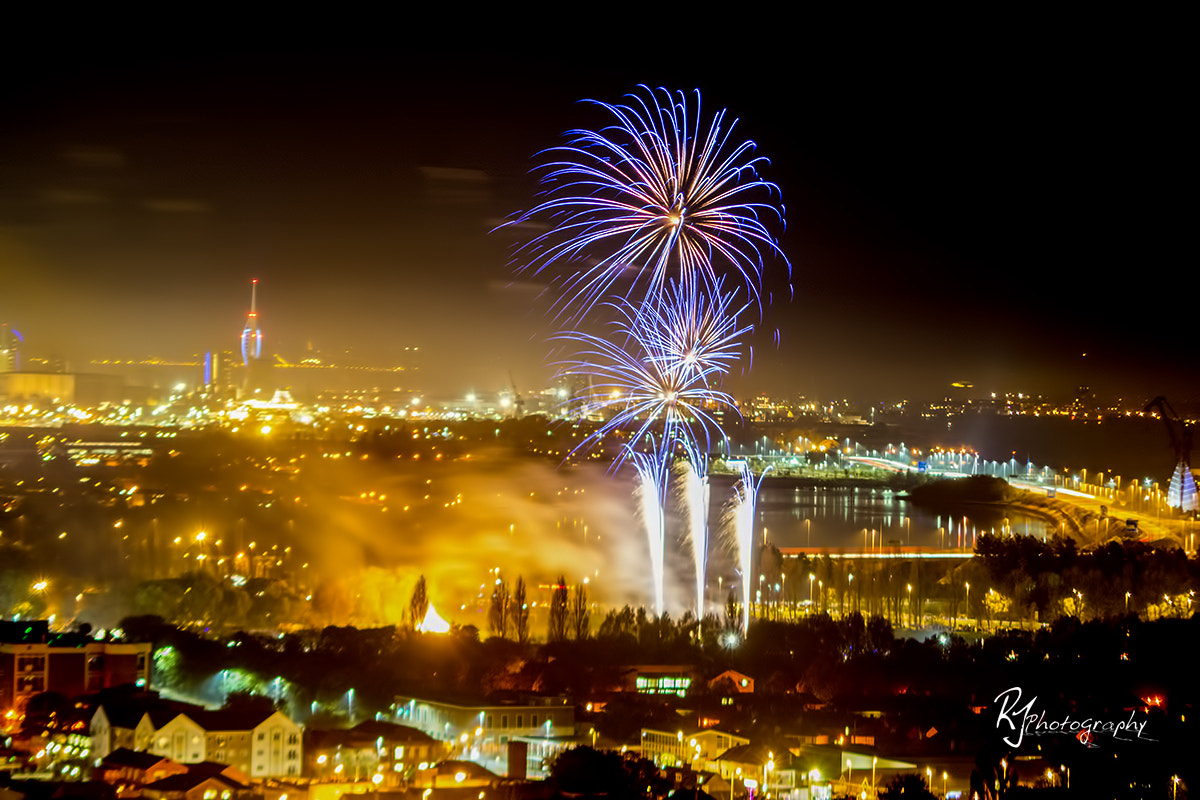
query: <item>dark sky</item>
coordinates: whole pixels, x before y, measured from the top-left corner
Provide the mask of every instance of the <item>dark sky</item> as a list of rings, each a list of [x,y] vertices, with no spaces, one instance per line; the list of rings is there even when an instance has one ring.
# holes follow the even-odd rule
[[[764,173],[781,187],[789,221],[782,243],[793,264],[791,301],[782,263],[767,281],[775,290],[751,372],[735,388],[874,399],[935,396],[956,379],[987,389],[1069,394],[1082,382],[1113,395],[1200,396],[1194,351],[1195,258],[1181,246],[1193,179],[1190,66],[1166,38],[1169,20],[1114,20],[922,30],[799,29],[776,42],[639,57],[601,55],[584,45],[549,54],[523,41],[491,42],[486,48],[338,47],[86,47],[7,71],[0,131],[0,320],[23,330],[30,353],[63,355],[78,369],[98,357],[186,357],[201,350],[234,347],[247,309],[249,280],[260,279],[260,312],[268,349],[292,359],[310,345],[335,360],[386,364],[406,361],[405,346],[420,346],[421,390],[448,394],[501,389],[511,368],[522,389],[544,383],[547,323],[534,286],[510,284],[509,235],[488,233],[502,218],[534,203],[533,156],[568,130],[604,121],[582,98],[616,101],[638,83],[701,90],[709,110],[727,106],[772,165]]]

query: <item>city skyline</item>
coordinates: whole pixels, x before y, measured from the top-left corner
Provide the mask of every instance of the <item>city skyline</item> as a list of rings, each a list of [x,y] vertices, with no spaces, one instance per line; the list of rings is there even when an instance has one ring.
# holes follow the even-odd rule
[[[563,132],[596,121],[582,98],[616,101],[638,83],[704,91],[705,104],[739,117],[738,130],[773,159],[763,174],[781,187],[789,221],[780,243],[793,264],[792,288],[780,279],[765,287],[766,317],[756,337],[753,376],[731,376],[734,392],[877,399],[936,395],[958,380],[983,388],[1062,395],[1088,384],[1099,392],[1196,397],[1186,310],[1173,307],[1168,272],[1180,237],[1173,226],[1180,213],[1161,190],[1177,146],[1165,82],[1149,89],[1137,80],[1159,64],[1031,39],[1028,57],[1019,63],[999,59],[1000,43],[984,41],[978,54],[950,46],[896,60],[898,45],[819,77],[807,70],[823,53],[693,69],[652,63],[553,69],[535,57],[396,56],[377,52],[134,53],[117,58],[70,58],[4,93],[16,121],[0,134],[0,320],[24,333],[28,353],[64,356],[78,368],[96,358],[177,357],[236,346],[248,311],[246,284],[260,279],[265,352],[298,355],[308,346],[384,365],[414,345],[426,354],[419,389],[448,396],[506,386],[510,370],[522,387],[550,383],[548,303],[533,280],[511,278],[510,252],[520,241],[495,226],[531,205],[535,153],[561,142]]]

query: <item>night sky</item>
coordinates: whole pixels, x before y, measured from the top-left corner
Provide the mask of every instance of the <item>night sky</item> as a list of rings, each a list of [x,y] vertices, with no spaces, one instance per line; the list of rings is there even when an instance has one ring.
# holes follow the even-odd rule
[[[1196,398],[1200,391],[1194,356],[1195,258],[1181,246],[1195,172],[1184,58],[1150,26],[1113,19],[1102,25],[1016,26],[895,37],[885,31],[798,29],[783,42],[642,58],[607,56],[582,44],[553,54],[513,40],[478,49],[199,47],[87,47],[30,64],[7,55],[0,146],[0,320],[22,330],[32,355],[61,355],[79,371],[102,357],[184,359],[202,350],[233,349],[249,304],[249,279],[258,278],[266,349],[296,360],[311,346],[330,361],[384,365],[413,362],[405,347],[420,346],[418,389],[448,396],[506,388],[510,369],[523,390],[546,384],[547,323],[535,281],[511,273],[512,234],[488,231],[535,200],[534,155],[568,130],[605,121],[583,98],[615,101],[639,83],[702,91],[707,109],[728,108],[771,163],[763,175],[781,186],[789,223],[781,241],[793,264],[791,300],[785,266],[776,261],[767,286],[773,293],[749,375],[738,376],[734,389],[876,400],[939,396],[954,379],[988,390],[1039,392],[1067,398],[1083,383],[1107,396]]]

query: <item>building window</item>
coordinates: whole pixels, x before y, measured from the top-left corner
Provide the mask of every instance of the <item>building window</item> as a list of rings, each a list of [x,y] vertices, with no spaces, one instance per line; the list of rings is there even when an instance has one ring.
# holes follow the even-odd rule
[[[501,728],[506,729],[508,728],[508,715],[501,715]]]
[[[524,720],[523,715],[517,715],[516,720],[515,727],[520,728],[524,727]]]
[[[45,667],[45,656],[18,656],[17,661],[17,672],[40,671],[44,671]]]

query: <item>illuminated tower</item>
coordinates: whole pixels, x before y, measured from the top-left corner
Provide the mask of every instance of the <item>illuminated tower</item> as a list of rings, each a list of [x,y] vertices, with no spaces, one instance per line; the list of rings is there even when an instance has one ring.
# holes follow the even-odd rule
[[[257,279],[253,279],[252,284],[252,301],[251,308],[241,335],[241,349],[244,366],[250,367],[252,359],[256,361],[261,358],[263,336],[258,324],[256,308],[256,301]]]
[[[1196,484],[1188,462],[1181,460],[1177,465],[1170,482],[1166,501],[1167,505],[1185,512],[1195,512],[1198,507],[1198,496]]]
[[[20,347],[24,339],[17,330],[10,328],[6,323],[0,326],[0,372],[17,372],[21,370]]]

